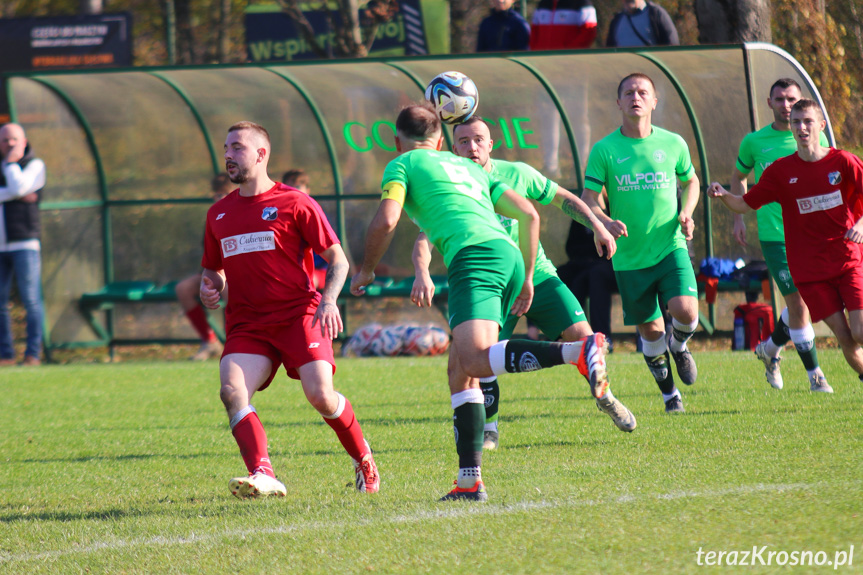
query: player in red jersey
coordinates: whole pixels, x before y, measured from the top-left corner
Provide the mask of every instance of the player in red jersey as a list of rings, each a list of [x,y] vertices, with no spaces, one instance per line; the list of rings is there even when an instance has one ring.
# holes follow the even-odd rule
[[[733,195],[715,182],[708,188],[708,194],[723,201],[733,212],[744,213],[775,201],[782,207],[790,271],[811,314],[813,323],[824,320],[836,336],[847,361],[863,381],[863,281],[863,253],[860,245],[863,241],[863,218],[859,207],[863,197],[863,162],[850,152],[820,146],[819,137],[826,124],[818,103],[802,98],[792,107],[791,118],[792,131],[797,143],[797,152],[773,163],[764,171],[758,183],[743,197]],[[813,382],[812,391],[833,391],[819,388]]]
[[[286,494],[285,486],[277,480],[268,455],[266,433],[250,400],[254,393],[268,386],[282,363],[291,379],[300,379],[306,397],[335,432],[354,463],[357,490],[375,493],[379,488],[379,476],[370,449],[348,399],[333,389],[334,359],[332,341],[344,327],[336,302],[347,275],[348,262],[337,238],[318,204],[309,195],[271,180],[266,173],[271,150],[269,135],[264,128],[248,121],[230,126],[225,144],[226,172],[238,188],[208,209],[200,297],[205,307],[218,308],[221,292],[228,282],[231,292],[226,311],[226,342],[220,364],[221,396],[249,476],[232,479],[228,487],[239,499]],[[313,251],[322,255],[329,263],[325,285],[320,293],[313,288]]]

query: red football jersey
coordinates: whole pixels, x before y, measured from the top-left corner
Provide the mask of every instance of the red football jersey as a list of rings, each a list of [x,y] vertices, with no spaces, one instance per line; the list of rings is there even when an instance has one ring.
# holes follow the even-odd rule
[[[753,210],[776,200],[782,208],[789,267],[794,280],[799,283],[821,281],[835,277],[851,267],[860,266],[863,259],[859,245],[845,239],[844,234],[860,219],[854,215],[863,196],[863,162],[853,154],[842,150],[831,149],[827,156],[816,162],[805,162],[796,153],[772,163],[763,173],[759,181],[743,198]]]
[[[224,270],[229,288],[226,323],[228,332],[237,324],[274,325],[291,321],[317,306],[321,297],[314,287],[312,277],[314,270],[313,252],[319,253],[340,242],[318,203],[306,194],[277,182],[273,188],[261,195],[249,197],[241,196],[237,189],[208,209],[205,232],[205,249],[201,264],[205,269]]]

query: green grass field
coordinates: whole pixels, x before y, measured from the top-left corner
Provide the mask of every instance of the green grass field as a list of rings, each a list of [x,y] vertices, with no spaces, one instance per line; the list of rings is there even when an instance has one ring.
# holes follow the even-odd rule
[[[288,489],[287,499],[243,502],[229,495],[228,478],[246,473],[219,401],[217,363],[162,362],[5,368],[0,374],[3,431],[0,526],[0,573],[655,573],[744,572],[846,573],[863,571],[863,387],[835,348],[819,352],[835,395],[810,394],[803,369],[792,350],[784,353],[785,390],[774,391],[763,381],[763,367],[751,354],[711,351],[696,354],[700,373],[697,385],[683,391],[687,414],[666,417],[658,391],[639,354],[620,352],[609,357],[613,390],[638,416],[639,428],[624,435],[592,404],[586,382],[569,366],[502,379],[501,449],[485,454],[483,472],[490,497],[488,504],[441,503],[436,500],[450,489],[457,470],[444,358],[339,360],[336,385],[351,400],[374,450],[383,480],[380,494],[355,493],[350,462],[331,431],[283,373],[254,402],[267,429],[275,470]],[[708,552],[746,552],[764,547],[763,562],[775,551],[771,565],[708,566]],[[795,560],[842,561],[846,565],[790,566]]]

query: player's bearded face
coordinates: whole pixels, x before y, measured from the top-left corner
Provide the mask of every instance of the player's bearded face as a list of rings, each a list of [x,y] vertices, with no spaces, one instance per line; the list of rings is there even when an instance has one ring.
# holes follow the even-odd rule
[[[238,164],[228,161],[226,164],[226,170],[229,175],[230,181],[235,184],[241,184],[250,180],[250,171],[248,167],[239,166]]]

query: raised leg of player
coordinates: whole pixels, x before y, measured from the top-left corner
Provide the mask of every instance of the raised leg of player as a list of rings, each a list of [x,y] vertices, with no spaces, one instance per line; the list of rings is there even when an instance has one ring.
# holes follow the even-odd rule
[[[856,310],[849,312],[847,321],[844,312],[837,312],[824,320],[836,337],[846,360],[853,370],[859,375],[863,376],[863,350],[861,346],[863,342],[863,311]]]
[[[692,296],[677,296],[669,299],[668,309],[672,319],[672,331],[669,340],[669,350],[677,368],[679,378],[685,384],[690,385],[694,384],[697,378],[697,367],[691,352],[687,347],[687,343],[691,338],[698,326],[698,299]]]

